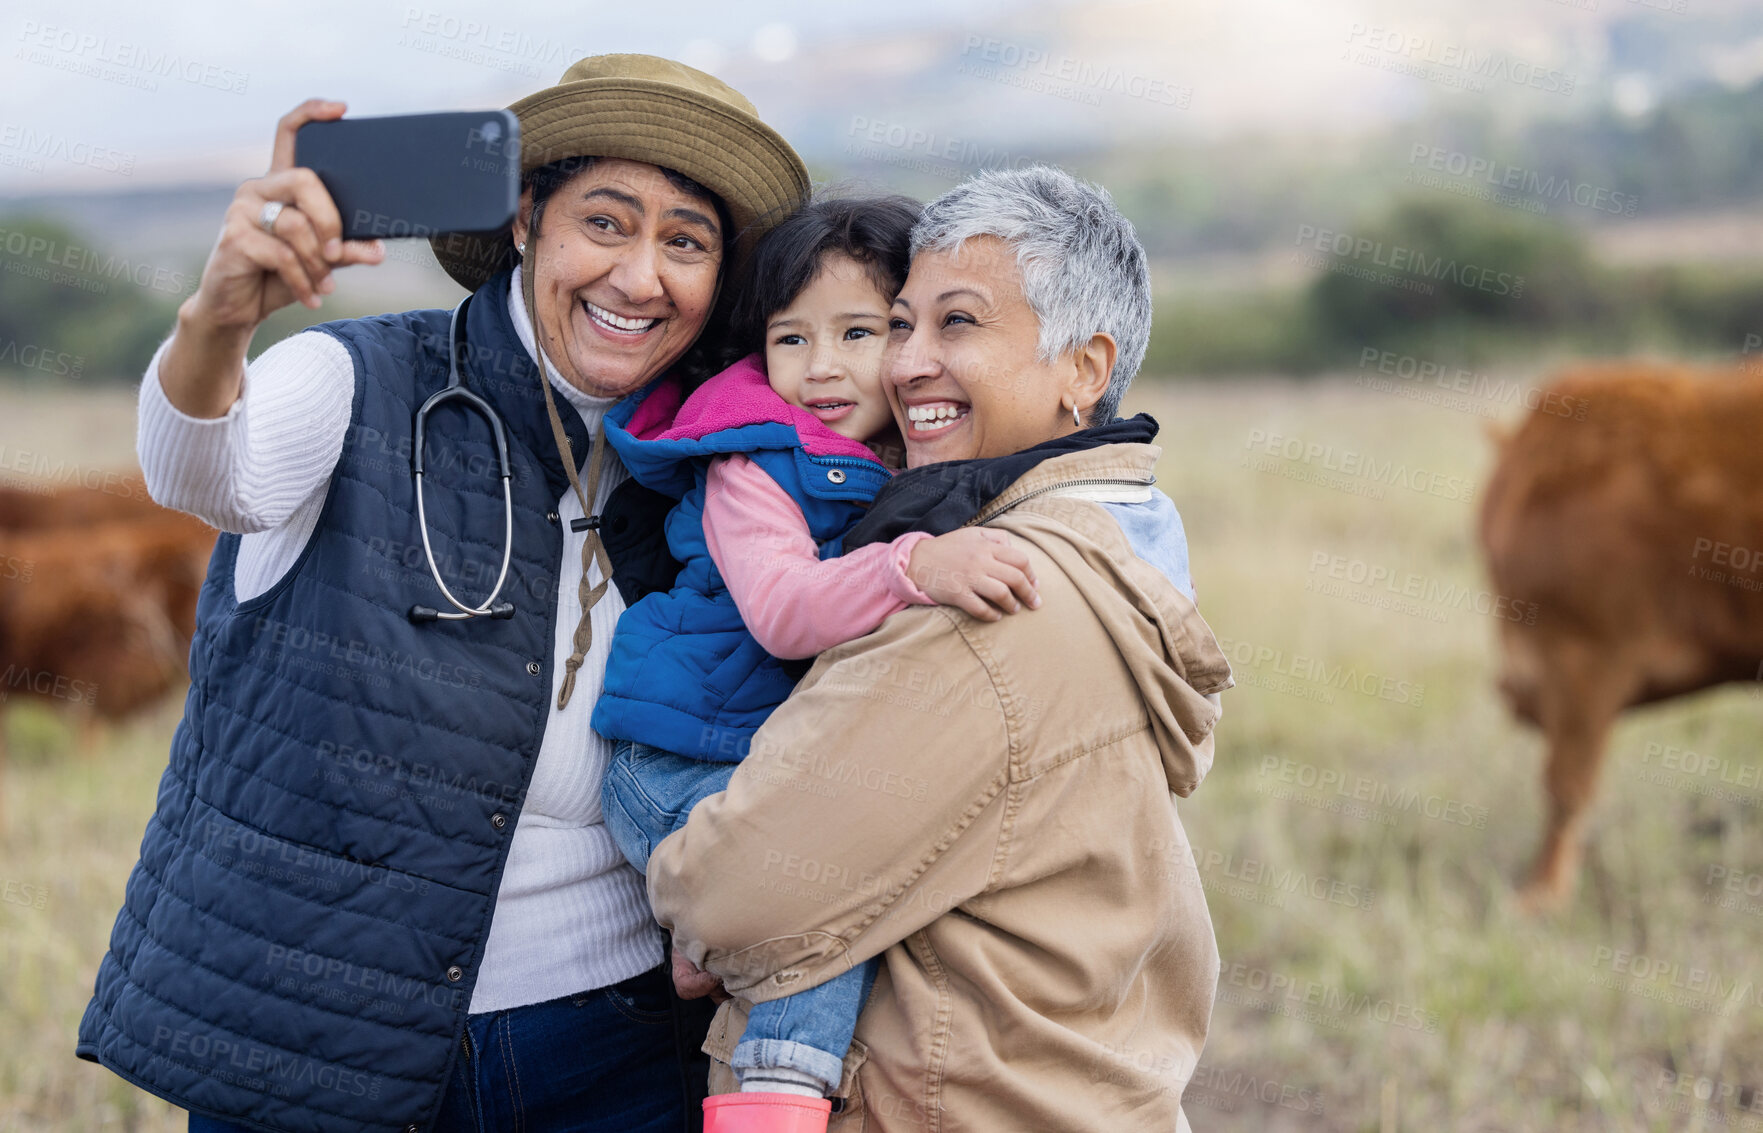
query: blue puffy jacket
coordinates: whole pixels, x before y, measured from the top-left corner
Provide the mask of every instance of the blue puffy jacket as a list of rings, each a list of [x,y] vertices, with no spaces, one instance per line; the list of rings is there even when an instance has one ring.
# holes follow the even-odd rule
[[[605,737],[637,741],[698,759],[736,763],[744,756],[751,736],[794,687],[798,674],[764,650],[747,629],[708,551],[702,524],[705,484],[710,458],[721,454],[746,453],[798,503],[824,558],[837,554],[841,539],[892,474],[866,446],[837,434],[805,410],[789,405],[772,390],[755,354],[709,380],[680,405],[678,386],[663,383],[614,407],[606,417],[606,434],[632,476],[650,488],[682,498],[665,523],[669,548],[683,567],[671,592],[652,594],[627,609],[620,618],[592,724]]]

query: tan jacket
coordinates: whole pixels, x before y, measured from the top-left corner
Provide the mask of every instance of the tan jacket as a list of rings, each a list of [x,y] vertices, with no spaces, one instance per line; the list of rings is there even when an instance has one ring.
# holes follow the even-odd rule
[[[879,954],[882,971],[857,1027],[832,1128],[837,1133],[1185,1130],[1179,1103],[1206,1036],[1219,966],[1213,928],[1173,796],[1190,794],[1211,764],[1218,692],[1232,684],[1227,660],[1192,602],[1133,549],[1108,510],[1084,494],[1148,492],[1158,447],[1120,443],[1045,460],[985,508],[976,519],[1016,536],[1031,554],[1043,606],[986,624],[950,607],[911,607],[867,636],[825,653],[757,735],[727,792],[708,798],[654,854],[649,877],[654,911],[684,954],[722,977],[737,998],[722,1007],[705,1048],[717,1059],[712,1091],[737,1088],[726,1065],[744,1026],[746,1006],[814,985]]]

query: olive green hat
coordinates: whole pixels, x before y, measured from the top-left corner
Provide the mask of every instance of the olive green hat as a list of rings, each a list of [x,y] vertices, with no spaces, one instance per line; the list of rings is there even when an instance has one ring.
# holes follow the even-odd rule
[[[780,135],[760,120],[751,102],[719,79],[674,61],[642,54],[609,54],[584,58],[568,68],[558,83],[510,105],[521,126],[521,175],[567,157],[594,156],[634,160],[676,170],[717,194],[726,205],[734,230],[726,244],[725,269],[737,269],[760,236],[795,209],[808,194],[809,178],[802,160]],[[453,279],[471,291],[518,262],[509,226],[494,232],[440,234],[430,238],[437,260]]]

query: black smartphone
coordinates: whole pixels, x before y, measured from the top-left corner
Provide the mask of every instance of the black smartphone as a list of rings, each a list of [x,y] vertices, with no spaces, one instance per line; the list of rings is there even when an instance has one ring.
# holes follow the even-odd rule
[[[438,233],[494,231],[509,223],[516,213],[520,188],[519,128],[515,116],[505,109],[353,118],[308,123],[297,130],[295,164],[315,170],[339,209],[345,239],[429,237]]]

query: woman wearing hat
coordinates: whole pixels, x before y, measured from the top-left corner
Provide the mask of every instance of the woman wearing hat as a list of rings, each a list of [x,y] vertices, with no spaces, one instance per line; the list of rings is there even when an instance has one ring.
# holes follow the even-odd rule
[[[303,122],[340,117],[342,105],[310,101],[280,121],[270,174],[239,187],[201,281],[143,381],[138,448],[153,497],[224,529],[200,600],[187,707],[79,1038],[78,1054],[191,1111],[195,1130],[683,1130],[697,1120],[704,1014],[673,996],[640,874],[625,864],[600,820],[600,783],[609,748],[588,726],[614,626],[626,603],[673,579],[660,526],[666,503],[633,483],[600,441],[603,411],[667,371],[690,371],[716,350],[724,279],[761,233],[807,192],[803,163],[742,96],[706,74],[653,56],[615,55],[580,60],[557,85],[514,104],[523,138],[521,211],[509,231],[435,237],[436,257],[470,293],[455,337],[446,311],[417,311],[328,324],[277,343],[247,366],[247,344],[266,315],[295,300],[317,307],[336,267],[382,259],[377,243],[342,241],[336,209],[314,173],[292,166],[294,133]],[[449,402],[428,416],[425,443],[412,434],[415,409],[447,383],[454,356],[465,387],[485,401],[505,427],[508,478],[486,419]],[[498,616],[423,619],[412,607],[451,609],[428,566],[468,605],[486,601],[508,546]],[[426,458],[420,498],[411,463]]]

